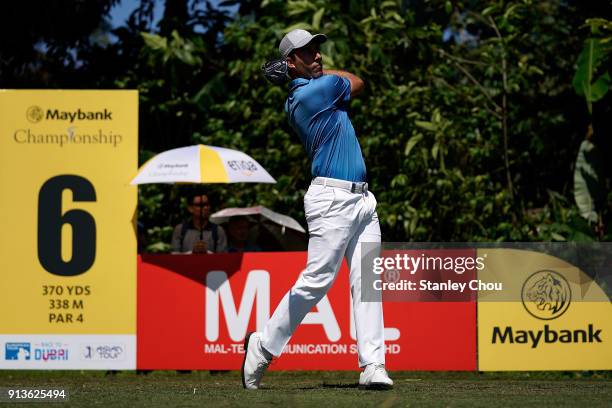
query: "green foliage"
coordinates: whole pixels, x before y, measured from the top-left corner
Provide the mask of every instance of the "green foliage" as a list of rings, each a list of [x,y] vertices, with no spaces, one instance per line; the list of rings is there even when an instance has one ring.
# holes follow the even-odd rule
[[[605,147],[609,142],[602,140],[602,135],[596,134],[591,138],[594,127],[592,124],[587,140],[582,141],[575,164],[574,179],[574,197],[581,214],[589,223],[593,224],[601,237],[603,233],[603,219],[607,212],[606,203],[606,185],[610,185],[611,179],[606,177],[600,145]],[[587,19],[586,24],[591,28],[591,35],[598,37],[587,39],[578,60],[573,82],[576,93],[584,97],[587,103],[589,113],[593,114],[593,103],[600,101],[607,95],[612,83],[610,67],[612,52],[612,22],[601,18]],[[607,139],[610,135],[604,135]]]
[[[289,127],[283,109],[287,89],[270,85],[261,75],[261,63],[278,55],[277,44],[288,30],[299,27],[327,34],[329,39],[322,47],[324,67],[349,70],[365,79],[366,92],[351,102],[350,114],[367,164],[369,183],[376,196],[385,241],[590,240],[596,235],[588,221],[579,215],[597,211],[605,221],[610,213],[610,197],[594,192],[584,177],[594,165],[587,159],[573,167],[590,116],[586,106],[609,106],[611,27],[605,5],[549,0],[468,0],[448,1],[352,0],[337,2],[318,0],[252,0],[221,2],[240,5],[235,14],[209,7],[197,10],[186,0],[173,1],[156,28],[152,22],[153,0],[143,1],[125,26],[112,30],[118,41],[100,41],[77,47],[81,70],[70,64],[69,72],[58,60],[33,58],[12,70],[23,73],[38,65],[53,86],[77,88],[137,88],[140,93],[140,164],[161,150],[198,143],[241,149],[256,158],[279,182],[274,185],[202,185],[213,196],[213,211],[222,207],[262,204],[303,221],[302,198],[311,178],[308,159],[298,138]],[[139,219],[146,225],[148,251],[167,251],[172,227],[185,218],[183,187],[159,185],[139,187]],[[577,183],[578,208],[570,197],[575,172]],[[603,191],[609,191],[609,177],[601,176]],[[24,79],[30,85],[42,84],[35,76]],[[32,38],[40,37],[31,26]]]
[[[567,198],[555,192],[549,191],[549,202],[544,208],[527,212],[526,217],[527,221],[524,227],[528,235],[543,241],[560,241],[589,242],[596,241],[591,227],[587,221],[580,215],[578,209],[572,206]]]
[[[146,33],[142,33],[144,41],[147,47],[154,51],[158,51],[161,57],[161,63],[166,64],[172,59],[176,59],[190,66],[202,65],[201,59],[194,54],[196,47],[193,42],[184,39],[180,37],[177,31],[173,31],[170,40],[155,34]]]
[[[591,39],[586,40],[584,48],[578,59],[576,73],[573,80],[573,85],[577,94],[585,97],[590,113],[592,110],[592,103],[598,101],[604,97],[612,83],[610,73],[606,70],[595,79],[598,68],[606,58],[610,52],[610,48],[612,44],[607,44],[600,39]]]
[[[378,210],[385,240],[406,241],[559,240],[592,239],[593,233],[581,223],[578,211],[551,189],[565,189],[572,179],[569,166],[575,153],[570,143],[558,150],[558,134],[573,128],[558,101],[570,94],[575,56],[581,46],[580,39],[567,41],[573,25],[580,24],[569,7],[550,0],[534,4],[528,1],[453,3],[435,2],[413,9],[398,1],[329,2],[320,0],[265,1],[234,18],[224,29],[220,65],[225,66],[197,86],[186,85],[199,80],[198,66],[168,50],[173,40],[149,35],[142,53],[154,70],[173,62],[191,80],[183,82],[170,76],[158,85],[153,81],[143,97],[157,87],[173,89],[172,98],[156,108],[193,113],[182,120],[191,124],[190,142],[218,145],[246,151],[262,163],[279,182],[274,186],[260,185],[214,187],[218,202],[228,206],[261,204],[303,220],[301,200],[310,178],[309,164],[299,140],[288,127],[283,109],[286,90],[268,85],[260,73],[261,63],[277,55],[276,48],[283,34],[296,27],[327,33],[329,40],[322,47],[324,67],[346,69],[365,79],[367,92],[351,103],[351,114],[368,167],[370,184],[378,199]],[[458,30],[468,26],[476,27],[476,40],[452,43],[441,41],[446,27]],[[189,49],[194,59],[209,60],[210,48],[194,46]],[[566,166],[566,179],[559,179],[558,166]],[[175,44],[196,44],[196,37],[180,41]]]
[[[582,216],[590,222],[597,223],[599,219],[599,214],[603,209],[603,205],[605,202],[604,186],[602,178],[603,166],[601,155],[593,143],[588,140],[584,140],[581,145],[579,150],[574,173],[574,197]]]

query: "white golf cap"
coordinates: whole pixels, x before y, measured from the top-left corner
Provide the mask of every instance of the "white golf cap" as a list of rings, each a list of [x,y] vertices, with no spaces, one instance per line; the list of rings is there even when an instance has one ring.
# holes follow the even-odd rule
[[[305,30],[301,29],[294,29],[285,35],[281,41],[279,47],[279,51],[282,58],[284,59],[294,50],[303,47],[307,45],[312,41],[317,41],[319,44],[325,42],[327,39],[326,35],[322,34],[317,34],[313,35],[309,32]]]

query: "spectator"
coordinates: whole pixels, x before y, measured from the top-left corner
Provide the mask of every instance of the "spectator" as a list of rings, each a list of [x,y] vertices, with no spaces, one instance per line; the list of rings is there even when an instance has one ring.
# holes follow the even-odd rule
[[[229,218],[227,226],[228,242],[228,252],[257,252],[261,251],[261,248],[248,240],[249,236],[250,223],[246,216],[234,216]]]
[[[178,225],[174,229],[172,239],[172,253],[214,253],[225,252],[227,248],[227,240],[225,232],[222,227],[215,224],[209,221],[210,212],[210,201],[208,195],[200,193],[193,193],[188,198],[188,211],[191,215],[191,218]]]

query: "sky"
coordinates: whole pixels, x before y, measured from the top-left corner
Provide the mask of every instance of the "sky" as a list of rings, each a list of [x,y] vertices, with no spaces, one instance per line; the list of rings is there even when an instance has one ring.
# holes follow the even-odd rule
[[[132,12],[137,8],[140,3],[140,0],[123,0],[111,9],[110,14],[111,22],[114,28],[123,25],[127,20]],[[154,25],[161,19],[164,10],[163,5],[163,1],[155,1],[154,14]]]
[[[132,12],[137,8],[140,3],[140,0],[123,0],[111,9],[110,16],[113,27],[117,27],[123,25],[127,20]],[[164,0],[155,0],[153,26],[162,18],[164,9]],[[211,4],[216,7],[223,0],[211,0]],[[232,10],[233,8],[228,9]]]

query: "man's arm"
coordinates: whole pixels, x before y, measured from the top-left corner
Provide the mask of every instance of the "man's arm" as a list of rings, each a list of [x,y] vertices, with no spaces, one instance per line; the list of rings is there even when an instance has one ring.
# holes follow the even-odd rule
[[[337,75],[344,78],[348,79],[350,81],[351,91],[351,98],[360,94],[363,90],[365,85],[363,80],[355,75],[349,72],[340,70],[329,70],[325,69],[323,72],[324,75]]]
[[[174,253],[180,253],[181,249],[181,242],[180,236],[181,234],[182,224],[180,224],[174,227],[171,243],[171,251]]]

